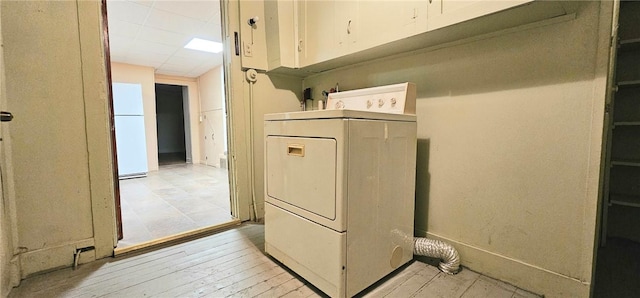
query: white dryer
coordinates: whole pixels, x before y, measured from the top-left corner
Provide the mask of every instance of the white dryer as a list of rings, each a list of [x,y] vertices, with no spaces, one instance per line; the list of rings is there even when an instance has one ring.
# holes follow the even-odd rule
[[[415,86],[410,83],[342,92],[339,99],[329,100],[330,110],[285,113],[265,115],[265,251],[331,297],[352,297],[413,258],[413,235],[416,158],[416,116],[397,113],[406,111],[404,102],[408,94],[413,103],[406,105],[415,109]],[[377,112],[342,109],[358,105],[370,110],[373,106],[372,101]],[[392,113],[385,113],[383,101],[396,111]]]

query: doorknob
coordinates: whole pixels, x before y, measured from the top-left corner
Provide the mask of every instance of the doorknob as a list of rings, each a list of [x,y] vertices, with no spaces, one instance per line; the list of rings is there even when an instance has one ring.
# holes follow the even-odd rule
[[[7,122],[12,121],[13,117],[13,115],[9,112],[4,111],[0,111],[0,121],[3,122]]]

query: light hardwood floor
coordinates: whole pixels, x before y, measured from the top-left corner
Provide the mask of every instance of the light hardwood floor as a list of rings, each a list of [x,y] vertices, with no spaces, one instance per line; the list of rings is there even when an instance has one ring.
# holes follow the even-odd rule
[[[79,266],[78,270],[64,269],[28,278],[10,293],[10,297],[237,297],[323,297],[322,293],[295,274],[264,254],[264,227],[259,224],[244,224],[238,227],[206,237],[149,252],[101,260]],[[414,261],[408,265],[402,267],[393,274],[361,293],[365,297],[539,297],[525,291],[466,269],[454,276],[441,273],[434,267],[418,261]]]

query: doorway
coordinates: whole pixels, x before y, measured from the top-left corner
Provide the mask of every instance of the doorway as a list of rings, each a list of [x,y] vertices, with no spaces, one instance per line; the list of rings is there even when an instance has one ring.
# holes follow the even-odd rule
[[[209,101],[214,103],[225,100],[222,60],[222,53],[199,52],[185,47],[186,42],[195,37],[221,41],[220,8],[218,3],[207,1],[106,1],[111,56],[112,82],[140,84],[142,89],[149,171],[146,177],[120,181],[123,238],[119,241],[115,254],[204,233],[240,222],[233,215],[231,206],[236,199],[229,183],[229,172],[234,169],[207,162],[205,135],[211,136],[210,128],[205,129],[208,107],[200,106]],[[215,129],[216,142],[226,142],[226,111],[222,108],[220,120],[225,129]],[[158,21],[171,18],[174,22]]]
[[[607,144],[603,151],[606,153],[604,172],[604,191],[602,207],[602,227],[600,233],[600,246],[597,250],[593,297],[635,297],[640,290],[638,279],[640,275],[640,186],[640,104],[640,71],[640,18],[640,1],[616,1],[613,20],[613,39],[618,45],[612,47],[611,61],[613,65],[610,75],[611,89],[608,113],[606,123]]]
[[[190,140],[186,139],[190,136],[188,108],[188,87],[184,86],[161,84],[155,83],[156,105],[156,121],[158,144],[158,162],[160,166],[178,164],[191,163],[191,148],[187,149]]]

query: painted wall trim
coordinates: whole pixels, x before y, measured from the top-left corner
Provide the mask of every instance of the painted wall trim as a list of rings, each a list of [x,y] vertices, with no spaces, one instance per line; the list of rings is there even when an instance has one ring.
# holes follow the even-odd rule
[[[115,213],[115,196],[111,139],[108,102],[108,95],[107,76],[102,38],[95,38],[103,35],[100,1],[77,1],[80,46],[82,66],[82,78],[85,108],[85,125],[88,154],[88,165],[91,200],[91,207],[95,245],[94,259],[112,256],[115,245],[114,240],[116,232]]]
[[[220,2],[223,22],[223,41],[225,49],[223,58],[224,64],[225,96],[228,119],[227,131],[228,135],[229,151],[230,182],[232,194],[235,198],[235,204],[232,199],[232,214],[237,218],[244,221],[251,218],[252,208],[251,200],[252,186],[250,182],[250,164],[246,157],[249,149],[249,140],[246,133],[248,125],[248,95],[244,91],[245,78],[244,73],[241,69],[241,57],[233,55],[235,46],[233,37],[235,32],[240,32],[240,9],[239,0],[225,0]]]
[[[416,230],[416,235],[444,241],[454,246],[459,252],[461,259],[461,265],[472,270],[508,283],[535,293],[550,297],[589,297],[590,287],[590,283],[567,276],[518,260],[492,252],[464,243],[421,230]]]
[[[95,239],[91,238],[78,241],[70,242],[46,248],[25,252],[19,255],[20,259],[20,263],[22,267],[20,276],[24,279],[34,274],[51,271],[62,268],[71,267],[74,263],[74,254],[76,249],[91,246],[92,243],[95,244]],[[90,250],[82,253],[80,256],[79,264],[89,263],[98,259],[97,250]]]

